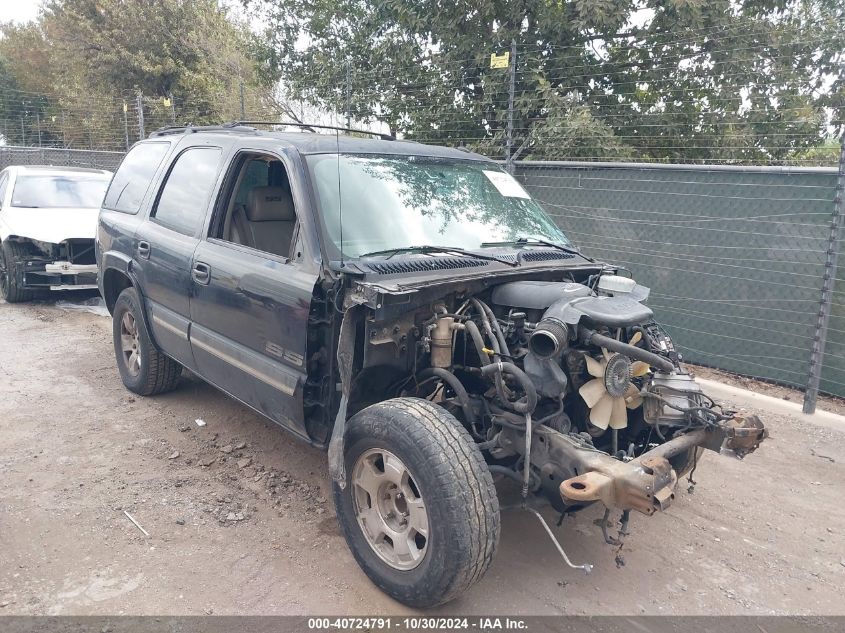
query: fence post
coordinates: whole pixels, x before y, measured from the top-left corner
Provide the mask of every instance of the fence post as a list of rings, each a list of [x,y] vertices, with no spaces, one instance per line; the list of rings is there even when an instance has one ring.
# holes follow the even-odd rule
[[[246,121],[245,98],[245,89],[244,85],[243,80],[239,80],[240,104],[240,116],[242,121]]]
[[[24,116],[22,115],[20,119],[21,121],[21,145],[24,146],[26,145],[26,138],[25,131]]]
[[[831,215],[827,250],[821,289],[820,304],[812,345],[808,381],[803,404],[803,413],[815,413],[819,386],[821,377],[832,298],[837,270],[843,211],[843,192],[845,192],[845,134],[841,141],[837,181],[835,190],[833,210]]]
[[[512,153],[513,137],[513,122],[515,91],[516,51],[516,41],[512,38],[510,59],[509,78],[509,92],[507,122],[506,153],[506,169],[510,174],[514,174],[514,169]]]
[[[123,104],[124,125],[125,139],[125,147],[128,152],[129,149],[129,139],[128,116],[128,105],[124,99]]]
[[[145,132],[143,106],[143,97],[142,93],[138,90],[136,97],[137,116],[138,122],[139,135],[139,139],[142,140],[146,137]]]
[[[38,145],[40,149],[42,146],[42,139],[40,119],[40,114],[37,110],[36,113],[37,128],[38,140]]]
[[[346,62],[345,101],[346,127],[351,129],[351,66],[350,59],[347,57]]]

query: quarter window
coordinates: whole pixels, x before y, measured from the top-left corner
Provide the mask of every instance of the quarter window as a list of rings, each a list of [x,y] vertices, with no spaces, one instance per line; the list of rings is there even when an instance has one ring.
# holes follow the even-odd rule
[[[104,208],[125,213],[136,214],[139,210],[149,187],[150,182],[161,164],[169,148],[170,144],[166,142],[138,143],[128,153],[122,162],[114,176],[103,201]]]
[[[199,147],[186,150],[177,158],[161,190],[153,215],[157,222],[174,230],[187,235],[195,235],[203,225],[209,200],[217,177],[220,159],[222,152],[221,148]]]

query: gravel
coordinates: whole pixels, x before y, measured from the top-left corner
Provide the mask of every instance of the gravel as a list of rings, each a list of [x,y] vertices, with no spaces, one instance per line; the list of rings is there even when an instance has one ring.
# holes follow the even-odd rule
[[[115,370],[109,319],[85,313],[63,312],[49,305],[0,305],[0,428],[5,444],[0,456],[0,535],[4,564],[0,566],[0,601],[4,614],[406,614],[414,612],[385,597],[359,569],[344,542],[334,515],[324,453],[303,443],[196,378],[187,375],[174,393],[152,398],[129,397]],[[503,512],[501,545],[488,575],[463,598],[429,614],[845,614],[840,588],[845,585],[845,508],[841,498],[845,485],[845,431],[815,426],[784,416],[762,415],[773,436],[743,462],[708,454],[697,467],[693,494],[682,481],[672,508],[651,518],[634,513],[621,554],[626,565],[617,568],[617,549],[601,542],[597,507],[566,519],[556,531],[571,560],[596,565],[590,578],[564,565],[535,518],[517,510]],[[518,500],[518,488],[500,485],[503,504]],[[124,508],[151,534],[147,538],[124,517]],[[549,511],[545,516],[552,525],[559,518]]]

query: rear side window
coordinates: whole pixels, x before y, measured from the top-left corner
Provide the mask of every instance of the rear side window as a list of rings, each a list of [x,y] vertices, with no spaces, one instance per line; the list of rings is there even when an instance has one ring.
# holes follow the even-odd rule
[[[203,225],[209,201],[218,173],[222,150],[218,148],[206,147],[189,148],[178,156],[160,192],[157,203],[152,215],[158,223],[186,235],[195,235]]]
[[[129,151],[116,172],[103,202],[104,208],[125,213],[136,214],[139,210],[151,181],[169,148],[170,143],[162,142],[138,144]]]

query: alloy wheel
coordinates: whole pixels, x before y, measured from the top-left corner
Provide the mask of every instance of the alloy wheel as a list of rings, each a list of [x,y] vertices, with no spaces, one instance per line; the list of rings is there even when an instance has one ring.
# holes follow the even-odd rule
[[[140,372],[141,368],[140,343],[137,321],[132,313],[128,311],[124,313],[121,321],[120,332],[121,348],[122,354],[127,371],[133,376],[137,376]]]
[[[424,501],[410,471],[396,455],[384,449],[376,448],[365,451],[358,459],[354,467],[351,480],[354,511],[362,532],[369,545],[383,561],[395,569],[408,570],[415,568],[421,563],[427,550],[429,530],[428,517]]]

